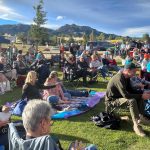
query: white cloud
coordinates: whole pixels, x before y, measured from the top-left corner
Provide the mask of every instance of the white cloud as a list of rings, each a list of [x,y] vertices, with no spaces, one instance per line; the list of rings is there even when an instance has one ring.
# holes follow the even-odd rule
[[[19,19],[23,18],[23,16],[16,12],[14,12],[16,11],[6,6],[2,5],[0,5],[0,15],[1,13],[0,17],[1,19],[10,20],[18,21]]]
[[[0,18],[6,20],[10,20],[18,22],[18,23],[22,23],[29,24],[31,21],[29,18],[23,15],[11,8],[6,6],[6,4],[5,6],[1,0],[0,2]]]
[[[150,33],[150,26],[143,26],[145,27],[141,27],[129,28],[125,29],[123,33],[124,36],[141,36],[146,33]]]
[[[56,20],[61,20],[65,18],[65,16],[58,16],[57,15]]]
[[[48,24],[50,23],[46,24],[43,26],[50,29],[54,29],[55,30],[59,28],[60,26],[56,24]]]

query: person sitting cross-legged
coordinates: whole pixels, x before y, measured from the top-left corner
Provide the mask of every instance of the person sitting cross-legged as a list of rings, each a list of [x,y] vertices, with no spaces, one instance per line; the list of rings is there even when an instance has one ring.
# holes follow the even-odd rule
[[[116,75],[111,78],[107,86],[106,95],[105,97],[106,111],[109,112],[111,108],[111,106],[114,107],[119,107],[123,104],[125,104],[129,105],[130,113],[132,118],[133,124],[133,128],[136,134],[142,137],[146,136],[146,135],[141,126],[139,125],[143,123],[146,124],[150,124],[150,121],[146,118],[144,116],[144,100],[146,100],[150,98],[150,94],[146,92],[142,93],[144,94],[137,93],[139,94],[134,93],[131,89],[132,89],[130,82],[130,78],[134,76],[135,76],[136,70],[137,70],[135,64],[131,63],[127,65],[126,64],[123,71],[119,71]]]

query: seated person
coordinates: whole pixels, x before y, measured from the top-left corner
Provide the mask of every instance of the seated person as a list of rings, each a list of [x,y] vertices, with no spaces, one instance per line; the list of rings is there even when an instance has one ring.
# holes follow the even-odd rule
[[[17,76],[16,69],[12,69],[10,64],[7,64],[6,62],[6,58],[4,57],[0,57],[0,73],[3,73],[8,79],[12,80],[16,80],[17,78]]]
[[[143,93],[143,92],[148,90],[150,87],[150,82],[145,80],[144,78],[142,79],[136,76],[134,76],[130,78],[131,86],[135,92]]]
[[[9,123],[9,120],[5,120],[5,121],[0,120],[0,145],[3,145],[6,150],[10,148],[7,146],[9,146],[8,139],[8,134],[7,133],[3,133],[2,130],[4,128],[8,128],[7,124]],[[6,114],[9,110],[9,107],[5,106],[1,106],[0,108],[0,112],[5,112]]]
[[[115,59],[108,58],[109,63],[108,68],[113,69],[115,71],[119,71],[120,69],[119,65],[118,67],[117,64],[117,63]]]
[[[112,105],[114,107],[119,107],[123,104],[129,105],[130,113],[132,118],[133,124],[133,128],[136,134],[142,137],[147,136],[140,125],[141,123],[150,124],[150,121],[146,118],[144,116],[144,100],[146,100],[150,98],[150,94],[144,92],[143,94],[138,93],[140,94],[133,93],[132,88],[130,82],[130,78],[136,75],[136,69],[137,71],[135,64],[131,63],[132,64],[125,65],[124,70],[119,72],[111,78],[107,86],[105,100],[106,107],[106,111],[109,112]]]
[[[149,60],[150,56],[149,54],[144,54],[144,59],[142,60],[141,67],[141,77],[146,79],[146,80],[150,81],[150,77],[149,72],[147,72],[148,69],[147,68],[149,64],[150,58]]]
[[[71,98],[72,96],[75,96],[75,97],[88,97],[89,96],[89,93],[90,91],[87,91],[87,90],[86,91],[85,90],[84,91],[81,91],[81,90],[70,90],[70,89],[66,89],[64,85],[63,82],[61,82],[61,80],[58,78],[58,73],[57,72],[54,73],[56,74],[58,83],[60,83],[61,86],[63,91],[64,95],[68,95],[68,94],[71,95]],[[68,96],[67,97],[68,97]],[[69,97],[70,97],[70,96]]]
[[[0,73],[0,95],[5,93],[6,92],[11,90],[10,85],[10,81],[6,78],[4,74]]]
[[[45,58],[44,54],[40,51],[38,51],[37,55],[36,53],[36,58],[34,58],[38,61],[45,59]]]
[[[148,61],[149,63],[149,57],[150,59],[149,54],[144,54],[144,59],[142,60],[141,67],[142,71],[146,72]]]
[[[23,60],[23,58],[22,54],[18,54],[17,56],[17,60],[13,62],[13,69],[14,67],[17,71],[17,74],[24,75],[26,75],[29,70],[28,66],[26,64]]]
[[[81,55],[88,64],[88,66],[91,60],[91,56],[89,50],[84,50]]]
[[[68,80],[73,80],[75,78],[75,74],[77,67],[76,66],[76,62],[73,55],[69,55],[71,56],[67,56],[64,63],[64,78]]]
[[[52,109],[49,103],[48,102],[37,99],[35,99],[33,100],[28,102],[28,104],[26,105],[22,115],[23,125],[25,129],[26,133],[26,140],[28,140],[28,142],[24,142],[24,140],[20,140],[19,138],[19,142],[14,144],[13,143],[9,144],[13,147],[10,147],[11,150],[22,149],[26,149],[31,150],[35,149],[48,150],[63,150],[59,141],[56,137],[51,136],[51,131],[50,129],[52,125],[53,121],[51,120],[52,110]],[[83,146],[82,142],[78,142],[80,143],[75,143],[77,144],[76,147],[72,147],[71,149],[68,150],[81,150],[85,149],[84,144]],[[13,133],[12,138],[15,138],[15,134],[14,135]],[[97,149],[94,145],[93,148]],[[32,141],[32,144],[30,144],[30,141]],[[42,138],[39,141],[38,139]],[[10,142],[12,142],[11,139]]]
[[[17,133],[16,135],[16,130],[12,131],[11,128],[13,127],[11,123],[10,126],[10,132],[13,132],[13,134],[10,134],[11,138],[9,142],[10,148],[11,150],[22,149],[26,149],[30,150],[34,149],[38,149],[57,150],[62,150],[62,148],[57,145],[57,144],[50,134],[50,130],[52,123],[50,117],[52,113],[52,110],[50,105],[48,102],[37,99],[35,99],[33,100],[28,102],[27,105],[26,105],[22,115],[23,125],[25,129],[26,133],[26,140],[23,140]],[[27,140],[29,142],[24,142]],[[14,139],[12,142],[11,139]],[[15,140],[15,145],[14,143]]]
[[[140,60],[139,50],[136,48],[134,48],[133,51],[133,58],[138,61]]]
[[[97,55],[92,55],[91,57],[92,59],[90,63],[90,67],[94,73],[95,72],[100,71],[100,73],[101,73],[103,78],[105,79],[107,75],[108,76],[109,75],[108,70],[104,67],[102,62],[99,61]]]
[[[86,86],[87,84],[87,76],[89,76],[92,80],[92,77],[96,75],[97,74],[93,74],[90,70],[89,72],[89,67],[87,63],[81,55],[78,62],[77,61],[77,66],[76,77],[78,78],[82,77],[83,79],[83,86]]]
[[[25,82],[24,86],[23,84],[22,93],[22,99],[28,98],[27,99],[27,100],[38,99],[42,99],[42,93],[40,93],[40,89],[46,89],[53,88],[57,85],[47,86],[45,86],[41,84],[40,85],[37,81],[37,73],[35,71],[31,71],[29,72],[28,72]]]
[[[48,63],[46,63],[46,61],[42,59],[42,60],[39,61],[36,68],[36,71],[38,75],[38,81],[40,84],[44,84],[45,81],[48,76],[49,76],[50,72],[50,64]]]
[[[60,84],[58,84],[57,77],[57,72],[53,71],[52,71],[49,76],[46,80],[47,81],[43,84],[46,86],[50,86],[55,85],[57,86],[51,89],[45,89],[43,93],[43,99],[47,100],[48,101],[52,104],[52,106],[59,103],[68,103],[68,99],[72,97],[71,96],[70,94],[69,97],[65,97],[64,93],[63,92]]]
[[[30,55],[29,52],[26,52],[26,54],[24,56],[25,65],[26,63],[28,67],[29,66],[33,63],[34,59],[34,55]]]

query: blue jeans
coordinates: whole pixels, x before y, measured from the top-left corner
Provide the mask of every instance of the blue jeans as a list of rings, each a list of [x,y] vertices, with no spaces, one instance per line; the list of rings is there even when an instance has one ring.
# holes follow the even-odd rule
[[[80,97],[86,97],[87,95],[87,91],[84,91],[72,90],[65,89],[64,92],[65,93],[67,93],[71,95],[71,96]],[[65,95],[65,97],[66,97],[66,96]]]
[[[104,66],[100,69],[99,70],[101,73],[103,78],[105,78],[107,73],[108,73],[108,69]]]
[[[7,133],[3,135],[0,135],[0,143],[1,149],[0,150],[2,149],[3,150],[2,148],[4,145],[4,150],[8,150],[9,148],[8,135]]]

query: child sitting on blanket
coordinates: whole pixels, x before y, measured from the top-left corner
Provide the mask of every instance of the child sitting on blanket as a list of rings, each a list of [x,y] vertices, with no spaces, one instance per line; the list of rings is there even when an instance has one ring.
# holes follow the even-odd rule
[[[47,81],[43,84],[46,86],[49,86],[55,84],[56,86],[55,88],[51,89],[45,89],[43,95],[43,99],[47,100],[48,101],[52,104],[53,107],[54,104],[63,103],[69,103],[68,99],[72,97],[71,96],[69,97],[65,97],[60,84],[58,83],[57,78],[57,73],[56,71],[52,71],[49,76],[46,80]]]

